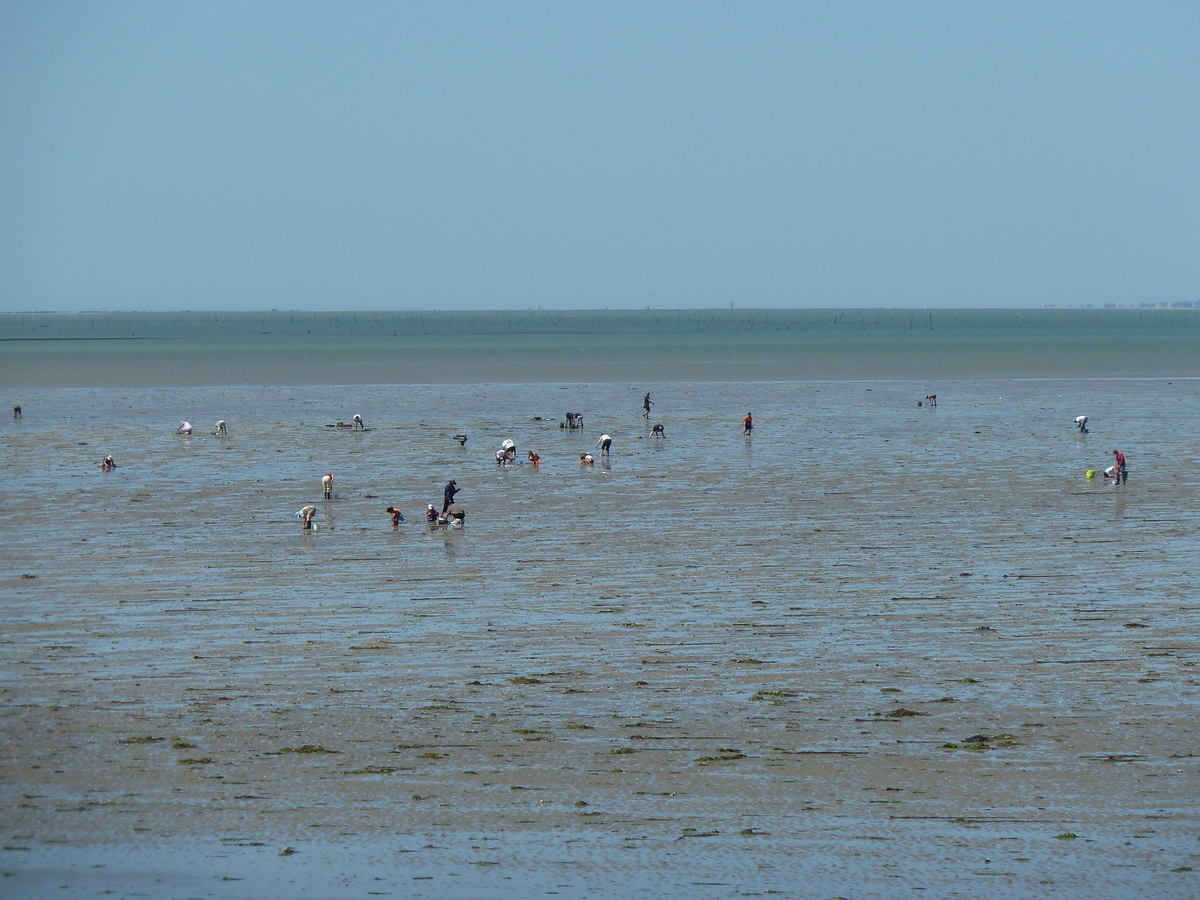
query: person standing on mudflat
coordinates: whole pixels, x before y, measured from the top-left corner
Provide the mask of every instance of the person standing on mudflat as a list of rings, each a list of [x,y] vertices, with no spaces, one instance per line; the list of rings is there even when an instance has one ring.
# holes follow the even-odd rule
[[[650,392],[646,392],[643,403],[644,414],[644,418],[649,418],[650,408],[653,404],[650,398]]]
[[[743,420],[743,435],[751,435],[753,428],[753,421],[751,413],[747,413]]]
[[[444,489],[444,494],[443,515],[454,501],[456,493],[460,491],[454,479],[450,479]]]

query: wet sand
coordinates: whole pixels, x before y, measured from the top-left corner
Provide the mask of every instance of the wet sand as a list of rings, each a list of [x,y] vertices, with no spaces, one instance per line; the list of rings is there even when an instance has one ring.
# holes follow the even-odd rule
[[[13,486],[0,505],[5,528],[0,778],[3,896],[321,897],[730,896],[861,897],[1195,896],[1200,869],[1194,724],[1198,652],[1195,440],[1200,383],[969,382],[938,385],[939,408],[916,408],[927,386],[893,382],[660,386],[651,424],[639,417],[640,385],[330,388],[337,401],[283,388],[42,392],[4,432]],[[462,531],[431,530],[414,520],[454,476],[469,517]],[[543,466],[497,469],[490,453],[505,436],[542,452]],[[1081,476],[1106,461],[1110,444],[1127,449],[1132,478],[1117,488]],[[228,439],[169,434],[180,417],[206,423],[205,403],[231,424]],[[604,429],[615,436],[612,460],[582,470],[574,460]],[[362,411],[372,432],[351,435],[323,424]],[[307,501],[319,506],[316,533],[303,534],[292,513]],[[561,407],[586,411],[584,433],[560,430]],[[319,476],[334,471],[336,501],[321,502]],[[395,502],[409,519],[393,532],[383,508]],[[1087,437],[1069,427],[1080,411],[1093,416]],[[94,464],[110,451],[121,468],[105,476]],[[739,435],[748,408],[758,424],[753,439]],[[647,438],[652,421],[666,422],[666,442]],[[472,436],[462,451],[448,437],[461,429]]]

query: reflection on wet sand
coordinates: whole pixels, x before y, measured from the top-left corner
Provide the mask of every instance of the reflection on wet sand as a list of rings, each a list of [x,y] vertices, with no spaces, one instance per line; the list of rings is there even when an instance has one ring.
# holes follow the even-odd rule
[[[938,896],[1033,896],[1088,884],[1092,896],[1186,896],[1195,857],[1197,780],[1191,739],[1198,643],[1194,611],[1196,478],[1166,463],[1194,446],[1200,402],[1196,384],[1022,383],[963,383],[939,384],[937,414],[914,407],[921,387],[904,383],[656,385],[655,414],[670,418],[669,441],[642,441],[638,386],[576,386],[571,396],[618,439],[591,472],[576,461],[596,435],[557,428],[559,397],[545,386],[348,389],[339,406],[362,410],[373,431],[353,438],[325,431],[319,402],[279,388],[223,389],[220,410],[236,426],[227,437],[156,435],[153,415],[202,404],[193,391],[47,391],[24,400],[25,417],[6,434],[11,477],[26,490],[4,496],[9,566],[3,589],[4,840],[13,896],[28,895],[46,872],[79,891],[154,892],[148,868],[171,885],[202,876],[204,897],[247,896],[284,884],[326,895],[520,896],[553,890],[570,896],[759,894],[893,896],[921,887]],[[1096,451],[1047,398],[1063,393],[1123,430]],[[455,476],[470,520],[462,530],[428,529],[417,515]],[[1115,444],[1130,448],[1130,483],[1104,487],[1082,477]],[[542,463],[497,469],[489,445],[515,426],[519,446],[538,446]],[[321,504],[310,473],[336,469],[341,500]],[[102,476],[90,442],[99,433],[123,465]],[[304,502],[320,504],[319,531],[303,534],[292,514]],[[378,511],[381,495],[407,513],[397,532]],[[740,431],[745,408],[755,409],[754,452]],[[459,430],[482,436],[476,450],[444,440]],[[52,416],[81,420],[68,434]]]

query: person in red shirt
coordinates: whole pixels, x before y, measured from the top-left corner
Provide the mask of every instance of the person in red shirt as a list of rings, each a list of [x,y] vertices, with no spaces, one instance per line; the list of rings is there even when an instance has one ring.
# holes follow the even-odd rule
[[[1113,453],[1115,465],[1115,470],[1118,481],[1127,482],[1126,463],[1124,455],[1120,450],[1114,450]]]
[[[748,413],[743,420],[743,427],[744,429],[743,434],[748,435],[752,433],[753,423],[752,414]]]

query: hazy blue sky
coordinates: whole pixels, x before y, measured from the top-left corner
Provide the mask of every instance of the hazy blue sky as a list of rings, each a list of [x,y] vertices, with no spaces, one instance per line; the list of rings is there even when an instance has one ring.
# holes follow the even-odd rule
[[[699,3],[65,3],[0,1],[0,310],[155,309],[798,306],[1015,306],[1200,300],[1200,3]]]

